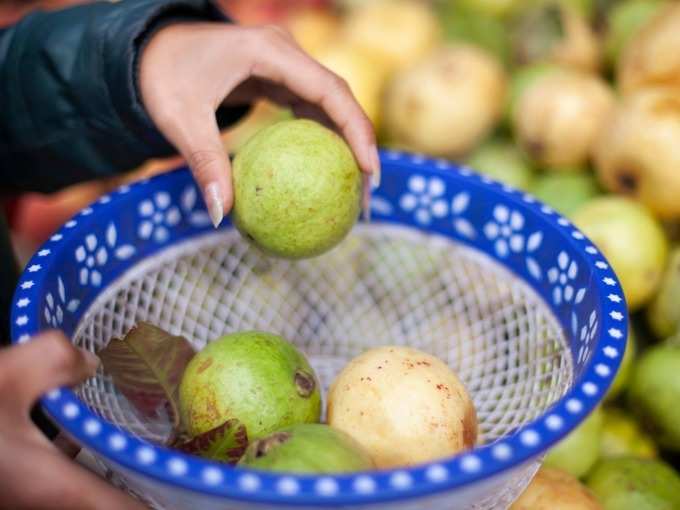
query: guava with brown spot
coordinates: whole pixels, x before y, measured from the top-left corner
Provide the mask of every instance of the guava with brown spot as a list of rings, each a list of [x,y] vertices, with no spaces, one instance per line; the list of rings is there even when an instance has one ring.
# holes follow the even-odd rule
[[[267,254],[288,259],[298,259],[318,256],[334,247],[344,239],[358,219],[362,194],[362,176],[350,148],[340,136],[316,122],[304,119],[296,119],[278,123],[261,130],[250,139],[236,155],[233,166],[234,202],[232,213],[233,223],[243,236]]]
[[[179,390],[181,416],[183,425],[190,436],[194,437],[218,426],[231,419],[237,419],[244,425],[249,439],[258,439],[280,428],[295,424],[317,422],[320,418],[321,403],[318,379],[305,357],[295,346],[283,338],[272,334],[254,331],[229,334],[210,343],[193,357],[184,372]]]
[[[324,424],[313,424],[309,423],[296,425],[279,430],[266,437],[251,443],[238,465],[263,470],[296,473],[321,474],[345,473],[373,469],[375,466],[369,454],[348,434]]]

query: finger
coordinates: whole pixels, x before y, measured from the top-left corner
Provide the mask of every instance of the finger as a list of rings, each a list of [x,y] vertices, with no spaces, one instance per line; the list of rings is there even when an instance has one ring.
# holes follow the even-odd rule
[[[180,152],[187,162],[204,198],[211,219],[215,227],[220,224],[225,214],[229,212],[233,203],[233,194],[231,176],[231,165],[220,135],[213,108],[203,105],[189,105],[179,114],[162,121],[161,130]]]
[[[260,29],[258,38],[253,46],[255,63],[252,68],[252,74],[260,78],[270,80],[283,85],[302,99],[320,106],[340,129],[351,147],[362,170],[368,173],[379,171],[379,162],[373,126],[354,97],[345,81],[317,62],[290,42],[276,30]]]
[[[0,354],[0,390],[10,397],[11,402],[23,409],[27,409],[42,395],[52,389],[63,386],[73,386],[94,375],[99,364],[98,358],[93,354],[74,347],[60,331],[50,331],[41,334],[25,344],[8,348]]]
[[[70,460],[42,448],[35,447],[23,449],[11,470],[0,471],[3,476],[3,481],[0,486],[0,508],[54,510],[67,508],[71,510],[142,510],[146,507],[120,490],[111,485],[98,476]],[[32,480],[31,489],[27,490],[27,476]]]

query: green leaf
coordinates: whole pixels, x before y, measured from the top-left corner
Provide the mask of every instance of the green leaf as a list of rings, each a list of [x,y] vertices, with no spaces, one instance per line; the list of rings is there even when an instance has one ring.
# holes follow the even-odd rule
[[[223,424],[193,438],[189,439],[180,436],[171,441],[170,446],[186,453],[198,455],[202,457],[234,464],[242,457],[248,445],[248,440],[246,428],[238,419],[230,419]]]
[[[159,412],[163,409],[167,410],[174,428],[178,429],[180,425],[180,417],[178,409],[178,390],[182,375],[186,366],[195,353],[194,349],[186,339],[180,336],[174,336],[158,327],[145,322],[141,322],[128,332],[123,339],[112,339],[106,347],[98,353],[105,372],[111,376],[116,387],[142,415],[149,418],[159,416]]]

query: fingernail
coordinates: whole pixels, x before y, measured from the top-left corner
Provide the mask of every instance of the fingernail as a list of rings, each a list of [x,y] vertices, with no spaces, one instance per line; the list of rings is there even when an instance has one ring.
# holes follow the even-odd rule
[[[101,363],[100,359],[97,355],[90,351],[86,349],[81,348],[80,350],[83,356],[84,360],[88,367],[89,371],[93,374],[96,372]]]
[[[210,218],[215,228],[217,228],[223,219],[223,202],[219,185],[216,181],[208,185],[205,189],[206,204]]]
[[[364,182],[362,198],[362,203],[363,217],[366,222],[370,222],[370,208],[371,190],[369,186],[369,177],[366,175],[364,175],[363,182]]]
[[[381,166],[378,151],[376,146],[371,146],[372,182],[374,188],[380,187],[381,177]]]

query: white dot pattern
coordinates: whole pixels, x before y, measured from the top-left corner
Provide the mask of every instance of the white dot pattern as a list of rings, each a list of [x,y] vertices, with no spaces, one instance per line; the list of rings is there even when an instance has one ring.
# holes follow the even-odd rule
[[[322,478],[317,481],[315,488],[317,493],[323,496],[333,496],[338,492],[339,488],[337,483],[334,479],[330,478]]]
[[[284,477],[279,480],[277,484],[277,491],[284,495],[293,495],[298,493],[300,489],[299,483],[294,478],[290,477]]]
[[[390,483],[392,486],[398,489],[405,489],[411,486],[413,482],[411,475],[406,472],[399,471],[395,473],[391,476]]]
[[[75,403],[69,402],[63,405],[62,412],[65,418],[70,419],[74,419],[80,414],[78,406]]]
[[[480,458],[475,455],[467,455],[462,458],[461,463],[461,469],[466,472],[473,473],[478,471],[481,469],[482,465]]]
[[[258,490],[261,484],[259,477],[252,474],[244,474],[239,478],[238,483],[242,490],[249,492],[252,492]]]
[[[551,414],[553,415],[549,415],[546,419],[546,426],[551,430],[558,430],[562,428],[563,424],[563,419],[559,416],[555,414]]]
[[[208,467],[203,470],[202,474],[202,478],[205,483],[209,485],[217,485],[221,484],[223,480],[223,476],[221,471],[217,468],[213,467]]]
[[[567,401],[566,406],[567,411],[573,414],[579,413],[583,409],[583,405],[582,404],[579,400],[575,399],[572,398]]]
[[[114,433],[116,434],[111,435],[108,440],[110,448],[115,451],[119,451],[124,449],[127,445],[127,441],[125,437],[118,433]]]
[[[444,466],[436,464],[429,467],[426,471],[426,477],[430,480],[434,482],[442,482],[448,478],[448,470]]]
[[[374,492],[376,488],[376,484],[373,478],[366,476],[360,476],[354,481],[353,486],[355,491],[362,494],[368,494]]]
[[[91,436],[95,436],[99,434],[101,430],[101,423],[95,419],[89,418],[84,423],[84,431],[87,435]]]
[[[533,430],[530,429],[523,431],[520,437],[521,442],[526,446],[531,447],[536,446],[540,441],[540,437],[538,433]]]
[[[153,463],[156,459],[156,455],[155,450],[147,446],[143,446],[138,449],[136,453],[136,457],[139,463],[144,465],[148,465]]]
[[[501,443],[494,446],[492,450],[492,454],[496,459],[504,461],[510,459],[512,455],[512,450],[510,446],[504,443]]]
[[[180,458],[176,457],[170,459],[167,464],[168,470],[172,475],[177,476],[182,476],[186,474],[188,470],[187,462]]]
[[[585,394],[591,396],[595,396],[598,392],[598,386],[591,382],[587,382],[583,384],[582,388]]]

